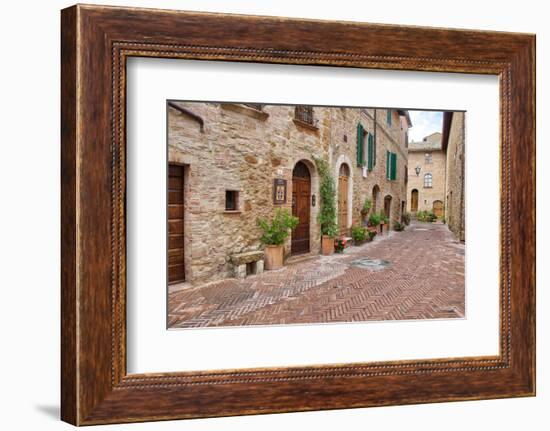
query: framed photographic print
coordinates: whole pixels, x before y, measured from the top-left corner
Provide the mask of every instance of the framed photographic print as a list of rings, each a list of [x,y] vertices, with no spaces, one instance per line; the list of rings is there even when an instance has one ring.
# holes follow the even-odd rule
[[[527,396],[535,395],[535,39],[534,35],[80,5],[62,10],[62,420],[81,425]]]

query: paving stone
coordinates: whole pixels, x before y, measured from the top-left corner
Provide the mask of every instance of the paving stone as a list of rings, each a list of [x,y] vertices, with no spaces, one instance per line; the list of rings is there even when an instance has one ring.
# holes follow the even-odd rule
[[[341,254],[321,256],[291,264],[278,271],[267,271],[241,279],[229,279],[188,290],[181,290],[169,294],[168,325],[173,328],[187,328],[221,326],[268,325],[367,321],[372,320],[403,320],[465,317],[464,245],[456,242],[446,225],[413,223],[404,232],[394,232],[359,247],[351,247]],[[353,263],[362,259],[390,262],[387,266],[375,270]]]

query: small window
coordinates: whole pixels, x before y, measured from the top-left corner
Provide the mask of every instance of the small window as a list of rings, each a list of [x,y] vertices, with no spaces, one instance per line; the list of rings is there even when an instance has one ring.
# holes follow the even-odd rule
[[[238,198],[239,192],[234,190],[226,190],[225,195],[225,210],[228,211],[237,211],[238,209]]]
[[[259,111],[262,111],[263,107],[263,104],[246,103],[242,104],[244,105],[251,108],[255,109]]]
[[[387,124],[391,126],[392,124],[392,111],[393,110],[389,109],[387,111]]]
[[[432,186],[432,174],[430,173],[428,173],[424,175],[424,187],[427,188],[431,188]]]
[[[432,162],[432,154],[430,153],[426,153],[425,156],[425,163],[427,164],[431,164]]]
[[[296,106],[295,109],[295,118],[298,120],[311,125],[315,125],[314,122],[313,108],[310,106]]]

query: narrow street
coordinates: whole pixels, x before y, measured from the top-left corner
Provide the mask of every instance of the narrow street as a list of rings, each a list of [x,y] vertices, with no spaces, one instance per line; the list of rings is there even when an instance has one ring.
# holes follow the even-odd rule
[[[460,318],[465,316],[464,269],[464,244],[455,240],[445,224],[412,222],[405,231],[375,237],[374,241],[361,246],[347,248],[344,253],[330,256],[317,256],[287,265],[283,269],[250,276],[243,280],[231,279],[175,292],[169,294],[168,327],[173,328],[188,328],[222,326],[267,325],[419,319]]]

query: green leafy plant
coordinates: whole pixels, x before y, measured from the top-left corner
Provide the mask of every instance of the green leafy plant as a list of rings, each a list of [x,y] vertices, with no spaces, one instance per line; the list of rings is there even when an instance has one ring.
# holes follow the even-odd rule
[[[258,226],[262,229],[263,234],[260,238],[261,242],[266,245],[282,245],[290,233],[290,230],[294,229],[299,224],[299,219],[291,214],[288,209],[284,209],[278,208],[273,218],[269,221],[264,218],[259,218],[257,221]]]
[[[344,240],[340,238],[338,238],[335,243],[335,252],[337,253],[341,253],[343,252],[345,247],[344,242]]]
[[[336,220],[336,195],[335,182],[328,164],[325,160],[312,156],[316,164],[320,179],[319,193],[320,195],[320,209],[318,215],[318,221],[321,227],[321,234],[333,237],[337,235],[338,231],[338,226]]]
[[[417,219],[422,222],[432,222],[438,219],[432,211],[422,210],[417,213]]]
[[[351,235],[354,242],[359,243],[363,242],[366,240],[367,236],[367,229],[361,226],[352,226],[351,231]]]
[[[380,214],[380,220],[385,224],[387,224],[389,222],[389,218],[388,218],[383,210],[381,210],[379,216]]]
[[[402,223],[398,222],[395,222],[393,227],[395,231],[402,231],[406,228],[405,227]]]
[[[401,221],[404,225],[408,226],[410,224],[410,220],[411,218],[409,213],[408,212],[404,212],[401,217],[402,221]]]
[[[368,233],[369,236],[371,240],[378,234],[376,233],[378,232],[369,230]]]
[[[372,213],[369,217],[368,223],[370,226],[375,227],[379,225],[381,221],[380,215],[376,213]]]
[[[372,202],[370,199],[366,198],[364,202],[363,206],[361,210],[361,213],[364,215],[368,214],[372,206]]]

